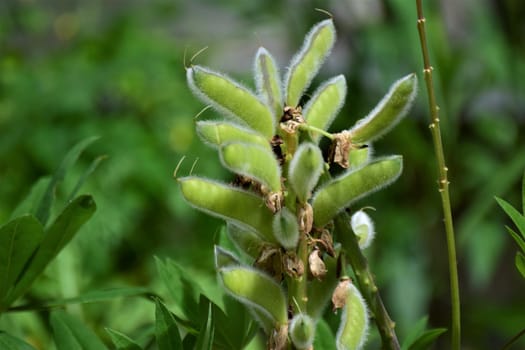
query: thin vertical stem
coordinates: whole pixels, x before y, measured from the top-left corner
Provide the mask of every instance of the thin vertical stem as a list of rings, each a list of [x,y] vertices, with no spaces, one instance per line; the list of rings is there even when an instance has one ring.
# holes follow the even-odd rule
[[[460,350],[460,301],[454,228],[453,224],[449,192],[449,182],[447,176],[448,169],[446,165],[441,135],[439,119],[439,108],[436,101],[433,84],[432,73],[433,68],[430,63],[425,28],[425,20],[421,0],[416,0],[417,14],[417,25],[422,53],[424,66],[423,72],[425,80],[428,97],[429,109],[431,122],[429,126],[432,136],[439,172],[438,188],[441,198],[444,220],[448,252],[448,256],[452,311],[452,340],[451,349],[456,350]]]

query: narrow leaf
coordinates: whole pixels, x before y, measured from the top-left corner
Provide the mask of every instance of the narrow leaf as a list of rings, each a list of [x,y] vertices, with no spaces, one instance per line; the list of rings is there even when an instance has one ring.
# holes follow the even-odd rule
[[[268,106],[259,100],[253,93],[230,78],[224,75],[206,68],[198,66],[193,66],[187,69],[187,79],[190,87],[196,96],[205,102],[211,105],[220,112],[234,117],[238,120],[243,122],[252,129],[260,133],[270,141],[275,131],[275,124],[273,114]]]
[[[261,183],[265,186],[272,192],[279,192],[281,189],[281,170],[276,158],[271,150],[256,145],[243,143],[231,143],[221,147],[220,152],[221,160],[224,166],[235,173],[251,178]]]
[[[265,48],[260,47],[257,52],[254,64],[254,69],[256,80],[256,86],[258,94],[261,95],[263,100],[272,110],[276,121],[280,120],[283,113],[284,104],[282,95],[280,75],[275,60]]]
[[[524,279],[525,277],[525,255],[520,252],[517,252],[515,258],[515,264],[518,270],[521,274]]]
[[[0,349],[5,350],[35,350],[35,348],[22,340],[2,331],[0,331]]]
[[[521,235],[525,237],[525,216],[523,215],[516,209],[510,204],[501,198],[495,197],[495,198],[497,202],[504,211],[511,219],[518,229],[520,231]]]
[[[315,76],[318,72],[322,64],[330,52],[335,42],[336,36],[335,28],[332,20],[328,19],[315,25],[306,36],[302,47],[292,60],[285,79],[286,95],[285,104],[292,107],[297,107],[304,92],[308,87]]]
[[[104,160],[108,158],[105,154],[94,159],[90,165],[87,169],[79,179],[70,194],[68,198],[68,202],[72,200],[77,194],[80,189],[87,179],[98,167],[100,163]]]
[[[68,152],[55,172],[45,192],[35,215],[44,226],[48,221],[52,204],[53,204],[56,187],[64,179],[67,172],[74,164],[82,152],[91,144],[99,138],[97,137],[91,137],[81,141],[77,144]]]
[[[321,318],[317,323],[316,330],[316,335],[314,341],[314,349],[335,349],[336,347],[335,338],[333,332],[328,324],[325,320]]]
[[[410,74],[394,83],[386,95],[374,109],[364,118],[358,121],[354,127],[350,129],[352,143],[361,144],[374,141],[382,136],[392,129],[408,112],[417,93],[417,78],[415,74]]]
[[[447,329],[445,328],[438,328],[429,330],[423,332],[420,336],[409,348],[409,350],[425,350],[429,348],[436,340],[439,336],[447,331]]]
[[[130,338],[124,334],[115,330],[109,328],[105,328],[106,331],[109,335],[116,350],[141,350],[142,348],[135,342]]]
[[[326,225],[337,213],[343,210],[355,201],[365,196],[374,192],[396,180],[402,172],[402,156],[391,156],[383,158],[376,159],[360,169],[348,171],[341,176],[332,180],[318,190],[313,197],[314,224],[319,227]]]
[[[43,233],[43,228],[39,221],[31,215],[24,215],[13,220],[0,227],[0,310],[4,309],[10,305],[4,304],[4,300],[10,289],[14,287],[15,283],[20,277],[23,268],[34,252],[42,239]]]
[[[212,303],[205,298],[201,298],[201,302],[200,303],[201,307],[206,306],[207,311],[202,323],[200,329],[199,333],[197,337],[197,343],[194,350],[210,350],[213,348],[214,334],[214,319]]]
[[[214,181],[191,176],[178,179],[184,198],[192,205],[198,209],[208,214],[225,220],[232,221],[239,226],[247,228],[259,233],[267,240],[271,242],[275,242],[271,228],[268,224],[272,219],[272,213],[264,204],[263,198],[251,193],[232,186],[225,185]]]
[[[8,297],[8,302],[11,302],[26,292],[33,282],[44,270],[47,266],[73,237],[84,224],[94,214],[96,207],[92,197],[88,195],[84,195],[78,197],[73,201],[68,204],[46,231],[40,245],[31,259],[26,270],[12,292]]]
[[[175,317],[173,315],[160,300],[156,299],[155,302],[156,306],[155,313],[155,332],[157,343],[159,350],[182,350],[182,343],[177,325],[175,321]]]
[[[525,239],[520,236],[520,235],[510,228],[506,226],[507,230],[513,238],[523,252],[525,252]]]
[[[94,332],[76,318],[63,311],[59,310],[52,313],[50,318],[55,342],[57,350],[100,350],[107,349],[106,347]]]
[[[33,184],[29,192],[23,200],[18,204],[16,208],[11,214],[10,220],[16,218],[25,214],[30,214],[35,215],[47,189],[51,181],[51,177],[46,176],[39,179]]]

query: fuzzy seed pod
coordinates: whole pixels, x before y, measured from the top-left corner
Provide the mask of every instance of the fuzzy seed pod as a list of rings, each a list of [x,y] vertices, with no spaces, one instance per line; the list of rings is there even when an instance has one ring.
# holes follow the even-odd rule
[[[325,59],[329,54],[334,44],[336,36],[335,28],[332,20],[329,19],[316,24],[307,35],[301,49],[293,58],[285,78],[286,96],[285,102],[287,106],[296,107],[299,103],[300,99],[305,91],[309,86],[313,78],[318,72]]]
[[[290,323],[289,328],[289,334],[293,343],[296,348],[301,349],[307,349],[311,347],[313,343],[315,335],[315,323],[313,319],[309,316],[301,313],[294,316]]]
[[[217,245],[215,245],[214,249],[215,261],[215,265],[217,269],[229,266],[239,266],[242,264],[241,263],[237,257],[231,252]]]
[[[412,104],[417,93],[417,75],[411,74],[394,83],[386,95],[374,109],[364,118],[358,121],[353,128],[350,129],[352,143],[360,144],[374,141],[388,132],[406,115]]]
[[[187,79],[190,87],[196,96],[200,98],[206,103],[211,105],[225,115],[232,116],[238,120],[243,122],[252,129],[262,134],[267,140],[271,139],[275,131],[275,123],[273,114],[269,107],[258,99],[253,93],[230,78],[224,75],[206,68],[196,65],[187,69]]]
[[[359,247],[362,249],[369,247],[375,236],[374,224],[371,218],[363,210],[359,210],[352,215],[351,220],[351,226],[354,233],[358,238]]]
[[[367,337],[369,324],[368,312],[366,304],[358,289],[348,280],[343,280],[336,290],[344,295],[344,302],[343,311],[341,315],[341,322],[336,335],[336,340],[337,350],[357,350],[362,349]]]
[[[271,108],[276,122],[278,121],[283,113],[284,104],[283,100],[281,87],[282,85],[278,69],[275,61],[271,54],[264,48],[260,47],[257,52],[254,64],[255,79],[257,92],[265,103]]]
[[[245,253],[251,257],[255,259],[259,256],[264,247],[271,243],[266,242],[258,235],[250,230],[244,229],[230,222],[227,225],[226,233],[237,249]]]
[[[262,135],[247,128],[232,123],[213,121],[198,121],[196,124],[196,131],[201,140],[211,147],[217,148],[226,144],[239,142],[242,143],[257,145],[271,150],[269,142]]]
[[[354,171],[350,170],[339,177],[334,179],[326,184],[317,191],[313,197],[312,204],[314,211],[314,225],[318,227],[322,227],[328,223],[335,215],[355,201],[369,194],[374,192],[396,180],[402,172],[402,156],[391,156],[374,160],[365,166]]]
[[[296,216],[288,209],[285,207],[275,214],[273,218],[272,225],[274,235],[278,242],[286,249],[292,249],[296,247],[299,237],[299,228]]]
[[[317,183],[320,176],[323,170],[324,161],[320,149],[315,145],[311,143],[304,143],[300,145],[290,163],[289,168],[289,181],[297,196],[300,202],[305,203],[311,197],[311,192]]]

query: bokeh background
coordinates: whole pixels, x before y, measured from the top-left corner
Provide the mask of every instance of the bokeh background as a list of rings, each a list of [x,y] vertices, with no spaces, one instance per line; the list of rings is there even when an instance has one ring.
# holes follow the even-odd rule
[[[347,102],[332,130],[347,128],[373,108],[395,80],[413,71],[420,77],[420,92],[412,112],[397,128],[375,144],[375,154],[403,154],[405,171],[396,184],[361,203],[378,209],[372,213],[378,233],[374,247],[366,252],[401,339],[419,319],[428,314],[431,327],[447,327],[449,319],[448,267],[434,157],[430,135],[414,1],[394,0],[269,1],[97,0],[88,1],[30,0],[1,0],[0,5],[0,222],[4,222],[37,179],[53,172],[66,152],[78,141],[97,134],[101,139],[90,147],[63,186],[66,190],[97,155],[108,156],[82,189],[93,194],[99,207],[96,215],[37,284],[30,295],[36,300],[74,295],[81,292],[118,285],[146,286],[160,294],[166,293],[155,268],[154,256],[171,257],[189,270],[211,275],[213,242],[222,224],[192,209],[182,201],[173,172],[180,159],[185,156],[178,175],[192,173],[227,180],[232,176],[222,170],[214,152],[204,147],[193,132],[194,118],[204,106],[187,89],[184,69],[193,54],[207,46],[193,61],[225,72],[252,87],[252,60],[259,45],[269,48],[283,69],[312,25],[327,15],[313,9],[321,8],[333,14],[338,32],[337,45],[315,84],[343,72],[349,85]],[[493,200],[496,194],[520,208],[521,181],[525,168],[525,2],[517,0],[424,1],[449,174],[457,239],[462,304],[464,349],[496,349],[525,327],[525,283],[514,267],[515,244],[504,228],[511,223]],[[110,326],[134,337],[153,322],[153,306],[148,301],[127,299],[84,308],[84,319],[97,330]],[[50,346],[45,315],[18,313],[0,319],[0,327],[27,338],[44,349]],[[436,348],[448,348],[446,335]],[[198,118],[212,117],[214,112],[208,110]]]

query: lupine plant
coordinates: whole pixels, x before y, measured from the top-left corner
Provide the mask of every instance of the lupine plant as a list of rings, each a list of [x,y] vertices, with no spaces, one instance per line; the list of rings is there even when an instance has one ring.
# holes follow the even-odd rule
[[[341,316],[335,342],[338,349],[361,349],[367,338],[370,318],[374,319],[385,348],[399,348],[393,322],[386,311],[362,250],[370,245],[374,236],[374,226],[362,199],[392,183],[400,176],[404,164],[400,155],[372,156],[372,144],[398,123],[408,112],[417,90],[416,74],[410,74],[393,83],[386,95],[370,113],[345,130],[331,133],[330,127],[345,101],[348,90],[343,74],[329,79],[310,93],[310,84],[329,55],[336,39],[336,31],[332,19],[327,19],[315,25],[306,36],[303,44],[282,76],[272,55],[265,48],[259,48],[254,59],[255,92],[213,69],[193,64],[187,68],[188,84],[195,95],[218,112],[218,118],[196,122],[197,135],[208,145],[216,150],[223,166],[234,174],[233,181],[225,183],[193,175],[178,178],[182,193],[187,202],[199,210],[226,221],[227,235],[238,251],[234,252],[218,246],[214,249],[218,278],[226,292],[245,306],[266,335],[268,349],[312,349],[318,324],[326,308],[330,307]],[[331,146],[325,150],[320,147],[321,138],[327,138]]]

